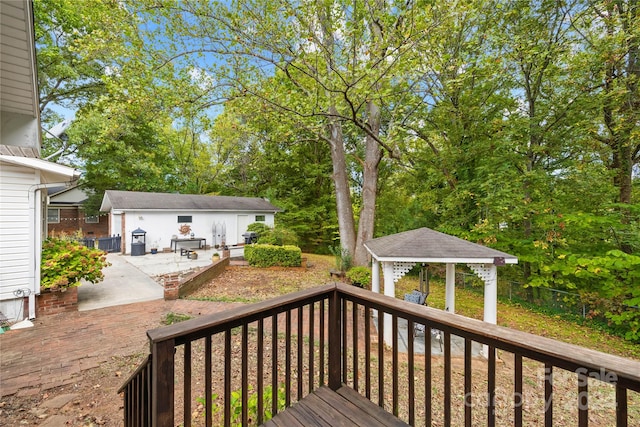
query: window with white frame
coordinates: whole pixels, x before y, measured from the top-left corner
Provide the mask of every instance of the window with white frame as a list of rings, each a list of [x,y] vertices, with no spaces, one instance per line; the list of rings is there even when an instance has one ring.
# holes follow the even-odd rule
[[[97,215],[87,215],[89,216],[85,216],[84,221],[85,223],[90,224],[95,224],[99,223],[99,216]]]
[[[47,222],[50,223],[60,223],[60,209],[52,208],[48,208],[47,211]]]
[[[266,219],[265,215],[256,215],[255,217],[255,221],[258,222],[265,222],[266,220]]]

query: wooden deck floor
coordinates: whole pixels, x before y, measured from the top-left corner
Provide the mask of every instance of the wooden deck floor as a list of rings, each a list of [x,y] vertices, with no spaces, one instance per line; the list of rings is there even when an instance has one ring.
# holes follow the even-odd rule
[[[372,427],[394,426],[405,427],[409,425],[395,417],[347,386],[343,386],[335,392],[327,387],[319,388],[299,401],[264,424],[265,427],[335,427],[342,426],[347,427],[351,426]]]

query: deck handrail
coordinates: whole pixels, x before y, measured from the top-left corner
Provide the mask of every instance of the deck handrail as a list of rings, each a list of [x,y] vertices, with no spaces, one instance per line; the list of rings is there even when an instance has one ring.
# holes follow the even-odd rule
[[[278,386],[278,369],[283,366],[287,408],[293,402],[292,386],[297,381],[297,400],[320,385],[326,385],[335,390],[346,383],[373,401],[375,373],[370,370],[375,358],[378,368],[378,404],[384,407],[388,404],[387,387],[391,386],[391,402],[388,411],[399,417],[399,391],[398,320],[407,321],[409,331],[414,323],[425,325],[425,337],[430,336],[430,329],[439,329],[444,335],[444,425],[451,425],[451,338],[456,335],[464,339],[464,384],[465,396],[464,425],[472,425],[472,409],[466,400],[471,394],[472,375],[471,350],[473,341],[487,346],[487,376],[489,397],[496,393],[496,348],[514,355],[515,391],[523,393],[523,358],[541,362],[545,368],[544,390],[545,400],[552,401],[554,368],[575,372],[581,399],[588,403],[588,379],[610,382],[615,388],[616,426],[627,426],[627,391],[640,392],[640,362],[596,351],[423,306],[413,304],[340,283],[334,283],[202,317],[148,331],[151,348],[151,386],[148,399],[138,397],[133,402],[150,402],[153,426],[174,426],[175,353],[177,348],[184,348],[185,368],[180,374],[184,379],[184,426],[190,426],[191,376],[192,342],[204,340],[206,425],[211,425],[211,390],[213,365],[211,359],[212,337],[221,334],[224,338],[224,408],[223,424],[230,425],[232,331],[237,327],[241,332],[241,369],[242,425],[248,422],[248,338],[250,324],[257,324],[257,357],[258,423],[262,422],[264,384],[262,377],[264,373],[271,377],[272,394]],[[405,419],[414,426],[418,416],[413,404],[415,398],[414,343],[410,338],[407,358],[409,403]],[[424,424],[431,425],[431,347],[425,344],[424,371]],[[384,384],[385,347],[379,344],[384,340],[385,317],[392,319],[392,384]],[[269,354],[262,337],[269,335],[266,321],[271,323],[272,349],[270,367],[264,372],[264,366],[268,364],[262,354]],[[373,358],[371,324],[376,312],[378,316],[378,354]],[[487,410],[487,425],[496,425],[495,403],[490,399]],[[578,412],[579,425],[588,425],[588,405],[580,404]],[[521,405],[514,404],[513,426],[521,426],[523,417]],[[544,425],[553,426],[553,404],[544,408]],[[284,334],[284,360],[280,359],[276,341]],[[286,316],[284,333],[278,326],[280,315]],[[125,383],[125,415],[136,411],[127,408],[127,389]],[[279,411],[276,403],[272,402],[272,413]],[[308,316],[307,323],[303,324],[303,312]],[[363,386],[360,380],[361,370],[365,377]],[[303,340],[303,333],[309,338],[307,344]],[[309,388],[303,390],[305,380]],[[297,354],[292,351],[293,341]],[[139,424],[126,422],[126,426]]]
[[[374,308],[379,308],[388,313],[411,318],[416,322],[427,320],[433,329],[438,329],[507,351],[520,353],[524,356],[539,361],[547,361],[560,368],[571,371],[585,367],[595,372],[600,372],[602,368],[615,367],[612,371],[625,388],[640,392],[640,362],[626,358],[601,352],[576,345],[517,330],[429,307],[406,303],[401,300],[384,296],[359,288],[342,284],[336,284],[337,290],[362,305],[369,304]]]

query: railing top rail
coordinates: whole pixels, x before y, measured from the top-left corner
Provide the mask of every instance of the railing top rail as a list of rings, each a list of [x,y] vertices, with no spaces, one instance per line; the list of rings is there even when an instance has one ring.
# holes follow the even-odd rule
[[[461,336],[536,360],[549,363],[567,370],[575,370],[586,367],[590,372],[615,373],[619,382],[627,388],[640,392],[640,362],[567,343],[470,318],[436,309],[407,302],[344,284],[336,284],[337,291],[358,303],[381,309],[386,312],[414,319],[422,319],[427,321],[431,327],[444,330]]]
[[[241,324],[250,322],[300,306],[314,300],[323,299],[336,289],[336,284],[333,283],[285,295],[265,301],[229,309],[221,312],[192,319],[172,325],[162,327],[147,331],[147,335],[152,344],[172,339],[177,341],[178,343],[199,338],[218,332],[223,329],[237,326]]]
[[[142,370],[149,366],[151,362],[152,356],[150,353],[140,364],[136,369],[127,379],[123,384],[118,390],[117,392],[118,394],[123,392],[126,390],[127,386],[134,378],[138,377],[138,376]]]
[[[439,329],[533,359],[569,370],[588,369],[585,373],[600,372],[606,378],[607,374],[614,373],[618,382],[626,388],[640,392],[640,362],[608,354],[552,339],[523,332],[431,308],[409,303],[348,285],[332,283],[257,303],[233,308],[214,314],[151,330],[147,334],[152,344],[173,339],[177,345],[276,314],[316,301],[326,298],[334,291],[349,299],[361,304],[416,321],[423,321],[433,328]]]

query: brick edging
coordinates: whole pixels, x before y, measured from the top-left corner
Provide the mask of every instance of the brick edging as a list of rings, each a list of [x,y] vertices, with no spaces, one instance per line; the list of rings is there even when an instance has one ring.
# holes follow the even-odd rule
[[[194,272],[183,278],[178,274],[168,274],[162,277],[164,289],[164,300],[174,300],[187,295],[195,291],[202,285],[208,282],[222,273],[229,264],[230,257],[226,257],[221,259],[206,267],[198,271]]]
[[[59,290],[53,291],[46,289],[42,290],[41,293],[36,296],[36,317],[69,312],[74,312],[78,310],[78,287],[70,287],[63,291]]]

